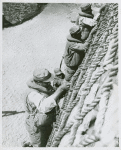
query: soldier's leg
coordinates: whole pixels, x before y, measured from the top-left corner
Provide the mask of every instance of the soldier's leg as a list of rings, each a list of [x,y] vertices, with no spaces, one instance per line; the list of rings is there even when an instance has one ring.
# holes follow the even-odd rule
[[[26,115],[27,113],[25,124],[26,124],[26,128],[29,134],[30,140],[33,147],[45,147],[48,139],[51,132],[52,128],[51,124],[53,123],[54,119],[55,118],[53,113],[49,113],[48,115],[44,114],[40,114],[37,109],[35,105],[29,101],[28,97],[25,102],[26,112],[27,112]],[[26,147],[28,146],[23,146]]]
[[[29,134],[30,140],[33,147],[45,147],[47,143],[47,141],[50,135],[52,130],[52,126],[50,125],[46,126],[42,125],[44,126],[39,125],[41,126],[36,126],[36,124],[35,117],[31,115],[27,117],[26,120],[26,128]]]
[[[66,66],[65,69],[65,79],[66,81],[70,81],[72,76],[73,76],[76,71],[75,69],[72,69]]]
[[[32,146],[37,147],[39,146],[41,141],[40,140],[41,134],[38,129],[36,125],[35,126],[35,122],[37,118],[34,117],[36,117],[37,109],[35,105],[29,101],[28,96],[25,101],[25,108],[26,114],[25,125],[27,130],[29,134],[30,140],[32,142],[30,142]],[[29,144],[25,143],[24,144],[23,143],[24,147],[30,147]],[[26,146],[27,145],[29,146]]]

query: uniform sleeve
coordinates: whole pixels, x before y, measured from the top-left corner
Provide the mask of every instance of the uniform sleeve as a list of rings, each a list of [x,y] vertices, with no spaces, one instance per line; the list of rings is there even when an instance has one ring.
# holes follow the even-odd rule
[[[53,108],[57,106],[56,102],[53,97],[53,95],[52,95],[47,98],[43,99],[43,100],[40,104],[38,108],[38,109],[41,113],[45,113],[50,112]]]
[[[100,15],[100,13],[97,13],[93,19],[93,20],[97,20]]]
[[[38,107],[41,102],[43,98],[43,95],[42,95],[36,91],[31,91],[33,92],[29,93],[28,98],[31,103],[35,103],[34,104],[38,109]]]
[[[89,46],[89,42],[88,41],[83,44],[84,43],[76,43],[70,46],[69,48],[73,51],[79,52],[82,51],[86,52],[86,50],[87,50]]]

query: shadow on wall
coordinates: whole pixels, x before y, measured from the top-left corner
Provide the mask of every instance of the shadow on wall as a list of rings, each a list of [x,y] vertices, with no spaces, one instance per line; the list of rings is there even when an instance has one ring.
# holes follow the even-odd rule
[[[25,113],[25,111],[18,112],[16,111],[2,111],[2,115],[3,113],[2,117],[13,115],[21,113]]]
[[[5,28],[14,26],[22,24],[24,22],[29,20],[33,18],[37,15],[42,12],[47,5],[47,3],[3,3],[3,7],[2,26],[3,30]]]

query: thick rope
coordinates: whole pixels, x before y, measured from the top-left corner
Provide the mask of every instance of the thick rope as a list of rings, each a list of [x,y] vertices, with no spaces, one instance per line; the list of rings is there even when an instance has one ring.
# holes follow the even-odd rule
[[[83,106],[85,98],[89,94],[91,87],[101,75],[102,74],[107,70],[105,66],[108,66],[106,65],[105,64],[104,69],[100,70],[101,71],[94,75],[93,72],[96,70],[97,66],[100,62],[100,61],[105,55],[107,51],[108,40],[111,40],[108,38],[112,31],[113,27],[115,24],[115,22],[113,20],[113,15],[109,15],[111,14],[111,10],[113,9],[117,8],[117,5],[115,5],[115,8],[114,7],[114,5],[110,4],[110,6],[109,10],[106,14],[105,16],[100,17],[101,22],[95,37],[84,60],[77,71],[72,78],[71,83],[73,83],[71,87],[75,89],[70,90],[66,98],[66,103],[64,107],[65,112],[63,113],[62,114],[59,121],[58,120],[58,124],[60,120],[60,126],[59,130],[57,129],[56,133],[53,138],[53,142],[51,142],[51,145],[54,146],[58,146],[62,137],[68,132],[71,131],[71,135],[69,147],[70,146],[73,144],[74,138],[77,132],[78,126],[82,123],[82,120],[81,121],[81,122],[77,121],[74,125],[72,121],[68,124],[66,124],[69,114],[77,103],[79,100],[79,108],[78,106],[79,115],[82,117],[80,118],[83,119],[86,114],[94,108],[97,103],[98,103],[100,98],[98,96],[97,101],[95,98],[95,102],[91,107],[90,105],[90,109]],[[97,139],[93,137],[89,138],[85,138],[85,139],[80,145],[84,146],[88,144],[90,140],[91,143],[92,142]],[[115,50],[112,50],[111,54],[110,52],[110,60],[108,64],[114,61],[114,56],[115,58],[116,53],[112,52]],[[116,73],[113,69],[110,74],[111,77],[113,77]],[[111,37],[110,35],[110,38],[116,38],[116,36],[118,32],[114,32],[113,36]],[[109,92],[109,89],[105,87],[102,89],[104,89]],[[111,26],[111,28],[108,28],[107,30],[106,26]],[[90,67],[94,68],[92,70],[87,68]],[[95,47],[95,48],[92,52],[92,48]],[[108,23],[108,19],[112,21],[110,21]],[[115,46],[112,48],[116,47],[116,43]],[[115,21],[117,21],[116,19],[115,17]],[[101,35],[105,32],[105,34]],[[117,13],[114,14],[117,15]],[[107,86],[111,85],[108,83],[110,85],[107,85]],[[110,18],[108,17],[111,16]],[[82,72],[83,70],[83,74]],[[69,104],[68,102],[69,100]],[[79,110],[80,108],[80,112]],[[80,114],[81,112],[81,116]]]
[[[66,130],[67,131],[68,128],[71,127],[71,123],[70,125],[66,126],[63,132],[64,135]],[[87,82],[89,82],[89,79],[91,76],[92,75],[87,75],[90,77],[87,78],[88,80]],[[72,107],[71,106],[71,108],[72,108]],[[62,132],[61,133],[62,135]]]

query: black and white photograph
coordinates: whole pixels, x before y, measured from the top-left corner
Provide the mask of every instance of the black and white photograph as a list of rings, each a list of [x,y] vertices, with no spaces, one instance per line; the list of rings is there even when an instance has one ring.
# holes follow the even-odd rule
[[[102,1],[77,1],[58,2],[38,1],[12,1],[2,1],[2,34],[2,93],[2,148],[19,147],[30,147],[34,148],[39,147],[45,147],[80,148],[87,147],[85,148],[120,147],[119,124],[119,84],[118,80],[119,74],[119,53],[118,49],[119,39],[119,3],[115,2],[102,3]]]

